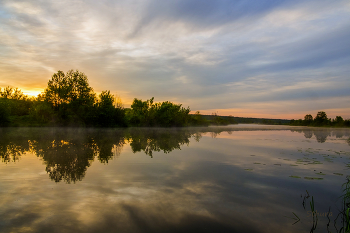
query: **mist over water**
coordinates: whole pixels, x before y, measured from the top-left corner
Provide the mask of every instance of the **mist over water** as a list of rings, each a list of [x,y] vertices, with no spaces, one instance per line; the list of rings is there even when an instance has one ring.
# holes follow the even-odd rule
[[[341,206],[342,185],[347,182],[350,164],[350,129],[341,129],[254,125],[236,125],[221,127],[97,129],[65,128],[0,128],[0,231],[1,232],[159,232],[309,232],[315,222],[310,214],[310,202],[312,196],[318,216],[316,232],[327,232],[328,217],[333,221]],[[340,219],[332,229],[339,229]],[[295,214],[301,219],[296,224]],[[333,216],[324,216],[331,211]]]

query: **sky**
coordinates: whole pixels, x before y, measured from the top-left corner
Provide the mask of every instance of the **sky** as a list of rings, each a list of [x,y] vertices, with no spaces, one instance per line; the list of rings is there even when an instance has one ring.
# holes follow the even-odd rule
[[[44,91],[53,74],[60,70],[66,72],[71,69],[83,72],[87,75],[90,85],[97,94],[106,89],[120,97],[125,107],[129,107],[134,98],[145,100],[155,97],[155,101],[171,101],[205,114],[231,115],[241,117],[252,117],[298,119],[307,114],[316,115],[318,111],[325,111],[329,117],[341,116],[346,119],[350,117],[350,1],[346,0],[213,0],[100,0],[59,0],[55,1],[39,0],[32,1],[0,0],[0,87],[19,87],[25,94],[36,95]]]

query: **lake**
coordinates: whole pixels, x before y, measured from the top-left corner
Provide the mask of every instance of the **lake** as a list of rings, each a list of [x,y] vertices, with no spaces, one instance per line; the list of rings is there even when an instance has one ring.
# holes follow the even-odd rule
[[[344,232],[344,204],[350,203],[350,191],[348,178],[350,165],[350,129],[342,129],[294,127],[286,126],[234,125],[225,127],[173,128],[82,129],[78,128],[0,128],[0,232],[262,232]]]

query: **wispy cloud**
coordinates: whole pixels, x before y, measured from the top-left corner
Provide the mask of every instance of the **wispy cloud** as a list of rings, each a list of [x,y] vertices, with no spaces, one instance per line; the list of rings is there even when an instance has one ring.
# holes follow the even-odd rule
[[[348,41],[350,34],[350,6],[348,1],[311,0],[307,1],[230,1],[226,0],[212,1],[187,0],[173,1],[108,1],[14,1],[4,0],[0,5],[0,86],[16,86],[26,91],[43,90],[52,74],[58,70],[79,69],[87,74],[91,84],[97,92],[108,89],[115,93],[119,93],[128,105],[134,97],[146,99],[155,96],[156,100],[170,100],[182,103],[194,110],[223,109],[231,109],[251,106],[253,113],[256,106],[272,102],[281,104],[266,105],[265,113],[281,112],[286,103],[299,103],[289,105],[291,112],[300,112],[307,108],[314,109],[313,101],[319,101],[318,107],[331,110],[331,105],[337,104],[337,109],[347,109],[348,105],[342,101],[335,103],[329,103],[336,99],[349,98],[350,45]],[[350,117],[348,113],[343,116]]]

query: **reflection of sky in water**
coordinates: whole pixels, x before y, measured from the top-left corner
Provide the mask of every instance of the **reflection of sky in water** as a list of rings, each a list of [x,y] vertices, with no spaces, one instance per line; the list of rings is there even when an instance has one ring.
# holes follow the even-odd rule
[[[346,168],[350,154],[350,148],[347,142],[349,131],[343,130],[341,138],[335,130],[322,130],[328,135],[325,142],[319,143],[313,130],[310,138],[304,136],[308,131],[238,131],[214,130],[210,127],[207,133],[199,128],[188,132],[168,130],[173,137],[160,131],[140,130],[135,132],[127,130],[117,134],[120,138],[109,131],[103,133],[87,132],[79,132],[56,134],[31,134],[26,132],[19,135],[7,133],[1,139],[0,148],[8,152],[9,145],[20,145],[25,148],[25,141],[30,141],[37,149],[28,147],[25,155],[20,155],[18,160],[0,164],[0,231],[9,232],[97,232],[187,232],[287,232],[310,231],[312,220],[302,206],[302,196],[308,191],[315,198],[315,207],[318,212],[327,212],[329,207],[336,213],[335,204],[341,194],[341,186],[349,172]],[[67,185],[64,179],[58,182],[47,178],[48,165],[58,167],[61,163],[69,170],[68,176],[77,177],[74,172],[81,174],[80,179]],[[83,166],[63,162],[60,154],[54,153],[61,148],[71,161],[82,162]],[[326,231],[327,218],[319,217],[318,228],[319,232]],[[52,136],[65,142],[56,147],[48,147]],[[294,225],[292,212],[296,213],[302,220]],[[144,153],[148,148],[153,148],[152,158]],[[158,148],[176,148],[166,154]],[[303,177],[322,178],[324,180],[308,180]],[[173,144],[164,144],[168,140],[173,140]],[[201,135],[194,135],[197,131],[201,131]],[[327,175],[318,175],[319,171]],[[302,178],[293,178],[289,176],[298,176]],[[129,146],[134,140],[134,147]],[[176,141],[180,143],[178,148]]]

